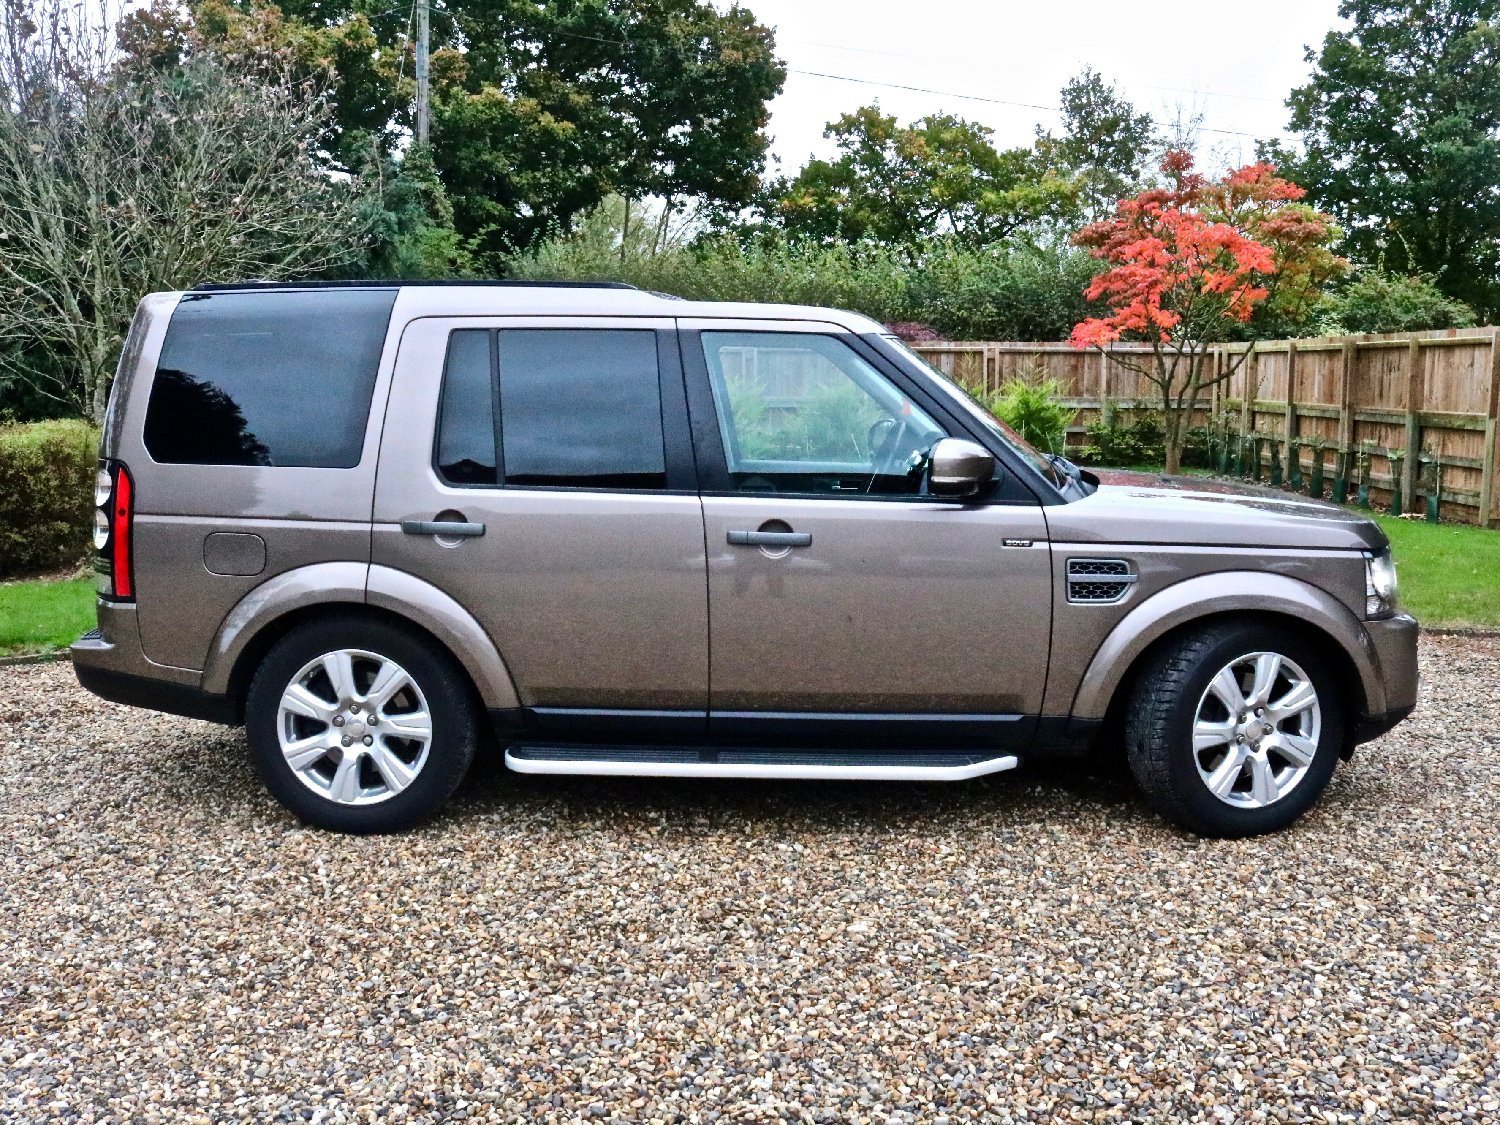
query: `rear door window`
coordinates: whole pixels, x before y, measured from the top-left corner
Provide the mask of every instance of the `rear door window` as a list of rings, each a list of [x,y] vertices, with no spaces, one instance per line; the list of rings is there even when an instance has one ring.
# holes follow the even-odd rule
[[[467,485],[495,484],[498,466],[501,482],[509,486],[655,490],[666,488],[666,468],[656,331],[631,329],[545,329],[457,330],[450,335],[439,416],[435,466],[448,483]]]
[[[375,382],[396,290],[331,289],[298,291],[188,293],[183,296],[168,326],[151,393],[143,431],[146,449],[157,463],[351,468],[360,461]]]

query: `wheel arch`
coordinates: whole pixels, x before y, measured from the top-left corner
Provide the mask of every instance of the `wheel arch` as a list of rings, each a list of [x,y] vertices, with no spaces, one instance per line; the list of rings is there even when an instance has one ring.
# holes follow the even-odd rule
[[[1361,622],[1349,609],[1326,591],[1289,577],[1254,572],[1226,572],[1187,580],[1161,591],[1132,610],[1109,633],[1093,657],[1075,693],[1072,714],[1077,719],[1100,720],[1117,713],[1143,665],[1160,647],[1187,633],[1226,620],[1239,622],[1255,619],[1283,628],[1320,647],[1335,669],[1348,702],[1350,726],[1361,716],[1384,711],[1384,691],[1376,655]]]
[[[482,706],[491,711],[514,710],[520,706],[513,679],[498,650],[478,622],[455,599],[415,576],[390,568],[351,563],[323,563],[283,573],[252,590],[229,612],[216,635],[203,673],[202,686],[206,692],[228,696],[238,714],[242,714],[244,698],[254,671],[270,647],[290,630],[307,621],[332,613],[354,611],[391,621],[418,632],[444,649],[460,664]]]

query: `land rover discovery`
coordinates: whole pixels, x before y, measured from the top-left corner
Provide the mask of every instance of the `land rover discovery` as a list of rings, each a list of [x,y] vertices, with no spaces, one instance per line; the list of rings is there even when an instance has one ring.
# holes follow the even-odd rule
[[[270,791],[304,822],[351,833],[399,830],[432,814],[459,785],[479,745],[495,742],[515,772],[741,778],[968,779],[1060,754],[1123,753],[1151,806],[1197,833],[1234,837],[1284,828],[1315,802],[1340,759],[1411,712],[1417,695],[1416,621],[1399,611],[1388,540],[1373,522],[1333,505],[1274,491],[1200,480],[1083,470],[1038,453],[870,319],[809,307],[689,302],[611,285],[360,283],[214,286],[145,297],[131,327],[110,398],[97,481],[98,626],[71,650],[81,684],[109,700],[246,727],[251,757]]]

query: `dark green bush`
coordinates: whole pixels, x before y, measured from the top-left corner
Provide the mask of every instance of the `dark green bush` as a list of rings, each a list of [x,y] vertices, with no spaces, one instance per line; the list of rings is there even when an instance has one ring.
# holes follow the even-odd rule
[[[1164,460],[1164,434],[1159,414],[1146,410],[1133,411],[1130,420],[1122,420],[1113,404],[1106,404],[1100,418],[1086,426],[1086,445],[1079,457],[1084,464],[1102,467],[1119,467],[1161,464]]]
[[[1408,276],[1389,274],[1376,270],[1365,270],[1325,300],[1325,320],[1321,330],[1331,333],[1385,333],[1473,326],[1476,322],[1474,310],[1462,302],[1446,297],[1431,278],[1419,275]]]
[[[1062,244],[1053,247],[1001,246],[973,251],[940,239],[914,252],[867,243],[823,245],[769,237],[743,243],[725,235],[706,238],[696,245],[670,249],[658,254],[624,254],[605,237],[577,236],[541,245],[534,253],[510,262],[510,277],[537,280],[619,280],[690,299],[794,303],[850,309],[886,324],[916,321],[946,339],[1064,340],[1076,322],[1097,311],[1081,297],[1092,273],[1092,262],[1085,253]]]
[[[79,562],[87,553],[93,521],[93,484],[97,463],[98,432],[85,422],[74,420],[55,420],[22,425],[0,426],[0,577],[54,569]]]

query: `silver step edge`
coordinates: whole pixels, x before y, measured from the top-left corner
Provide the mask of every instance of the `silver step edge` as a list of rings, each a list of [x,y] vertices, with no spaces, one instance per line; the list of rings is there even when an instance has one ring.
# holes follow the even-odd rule
[[[508,749],[503,759],[507,768],[523,774],[758,779],[832,779],[910,781],[959,781],[1013,769],[1019,765],[1019,759],[1011,754],[961,766],[936,767],[861,765],[852,766],[698,762],[633,762],[609,760],[554,760],[534,758],[515,758]]]

